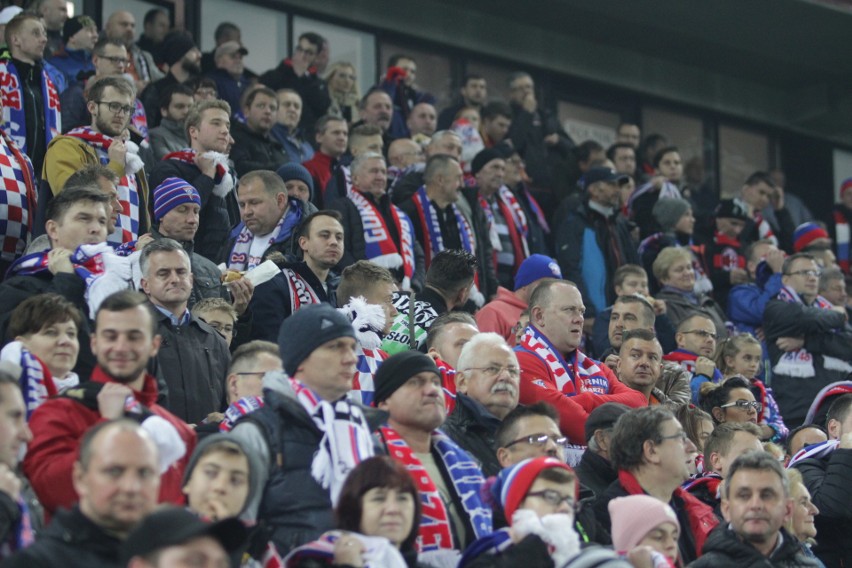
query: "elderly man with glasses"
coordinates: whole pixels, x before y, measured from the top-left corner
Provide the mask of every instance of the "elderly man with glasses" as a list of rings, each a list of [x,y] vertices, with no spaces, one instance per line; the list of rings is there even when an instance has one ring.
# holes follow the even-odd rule
[[[692,393],[692,401],[697,403],[699,390],[702,383],[710,381],[718,383],[724,379],[713,359],[716,350],[718,337],[713,319],[703,314],[696,314],[681,321],[678,326],[675,338],[678,348],[663,357],[664,361],[677,363],[686,371],[691,374],[690,384]]]
[[[847,324],[847,315],[843,306],[834,306],[818,294],[821,271],[814,257],[806,252],[787,257],[782,268],[782,286],[776,297],[767,304],[763,320],[765,337],[773,372],[772,384],[780,410],[788,427],[794,428],[803,422],[811,402],[820,390],[828,384],[845,379],[852,370],[852,335]]]

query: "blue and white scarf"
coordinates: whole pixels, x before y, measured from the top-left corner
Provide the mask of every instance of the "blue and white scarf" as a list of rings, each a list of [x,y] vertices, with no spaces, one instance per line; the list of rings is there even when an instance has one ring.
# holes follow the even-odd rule
[[[445,249],[444,242],[439,223],[436,208],[427,196],[425,186],[421,186],[412,198],[414,202],[424,230],[424,250],[427,268],[434,256]],[[461,239],[462,248],[472,254],[476,254],[476,243],[474,234],[467,220],[454,203],[452,209],[458,226]]]
[[[14,141],[18,148],[27,154],[26,139],[26,117],[24,107],[24,96],[20,77],[12,59],[1,59],[0,64],[0,106],[2,106],[2,122],[0,126]],[[46,145],[50,143],[53,138],[61,133],[61,120],[59,95],[54,85],[45,71],[41,70],[42,93],[44,112]]]
[[[232,238],[236,237],[234,245],[228,258],[228,268],[234,270],[245,271],[253,268],[262,262],[262,257],[254,257],[250,255],[252,242],[254,238],[253,234],[242,221],[231,233]],[[303,218],[303,207],[294,199],[290,199],[288,208],[281,218],[270,236],[267,248],[290,237]]]
[[[839,447],[840,440],[827,440],[827,441],[807,446],[803,448],[792,457],[786,467],[789,469],[797,463],[810,458],[818,459],[826,457]]]

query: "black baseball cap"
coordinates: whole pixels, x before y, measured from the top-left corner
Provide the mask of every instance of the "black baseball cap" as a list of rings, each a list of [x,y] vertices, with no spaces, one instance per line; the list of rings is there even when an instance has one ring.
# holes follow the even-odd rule
[[[595,431],[603,429],[609,429],[613,428],[619,417],[630,411],[629,407],[620,403],[609,402],[601,405],[596,408],[589,414],[584,427],[586,443],[593,437]]]
[[[593,167],[586,172],[584,176],[584,184],[583,188],[586,190],[593,184],[599,182],[616,183],[614,184],[623,185],[629,182],[629,176],[622,174],[611,168],[607,167]]]

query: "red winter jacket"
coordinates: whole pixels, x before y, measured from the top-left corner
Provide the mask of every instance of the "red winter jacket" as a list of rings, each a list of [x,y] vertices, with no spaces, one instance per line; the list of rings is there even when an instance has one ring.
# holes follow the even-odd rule
[[[35,410],[29,423],[33,436],[23,463],[23,469],[47,514],[52,515],[59,507],[70,508],[79,500],[72,483],[73,464],[77,460],[81,438],[90,427],[105,420],[97,410],[92,410],[82,403],[66,397],[57,397],[47,401]],[[186,446],[186,454],[161,477],[159,501],[183,505],[182,483],[184,471],[196,443],[196,433],[188,425],[156,403],[158,392],[155,377],[146,374],[142,391],[133,393],[137,401],[175,426]],[[104,383],[116,382],[98,366],[93,370],[90,381]]]
[[[476,313],[477,326],[481,332],[494,332],[504,337],[510,346],[515,346],[516,340],[514,327],[518,322],[521,312],[527,308],[527,304],[518,298],[515,293],[502,287],[498,287],[496,298],[487,304]]]

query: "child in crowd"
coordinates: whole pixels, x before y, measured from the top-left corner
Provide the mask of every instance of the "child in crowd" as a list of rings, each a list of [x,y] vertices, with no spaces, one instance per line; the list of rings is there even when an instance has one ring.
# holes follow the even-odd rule
[[[669,505],[650,495],[629,495],[611,500],[608,505],[612,524],[611,535],[614,549],[625,554],[637,547],[646,546],[652,550],[651,559],[653,568],[664,568],[680,566],[678,555],[678,540],[680,533],[680,524],[675,513]],[[627,557],[635,560],[634,552]]]

